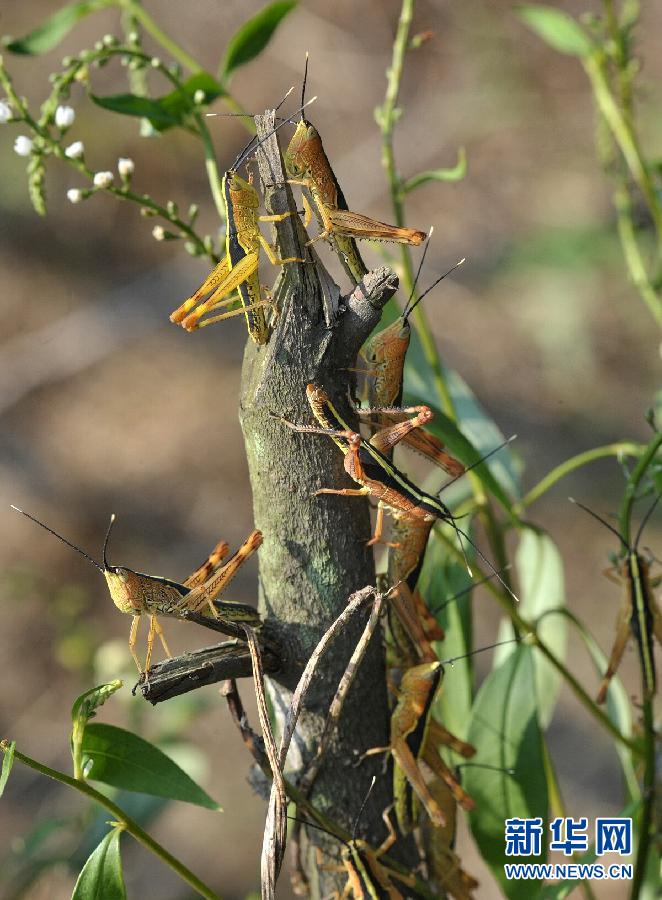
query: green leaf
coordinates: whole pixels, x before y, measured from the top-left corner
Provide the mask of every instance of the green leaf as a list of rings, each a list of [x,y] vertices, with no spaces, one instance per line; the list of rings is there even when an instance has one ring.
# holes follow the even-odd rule
[[[265,7],[241,26],[228,43],[223,60],[219,67],[219,76],[225,84],[234,70],[252,60],[266,47],[281,21],[297,4],[297,0],[278,0]]]
[[[561,10],[545,5],[523,5],[517,10],[517,14],[524,23],[551,47],[559,52],[580,57],[587,57],[593,50],[593,44],[576,20]]]
[[[565,660],[567,644],[567,630],[564,620],[559,621],[549,614],[549,610],[558,610],[565,606],[565,592],[563,560],[553,540],[544,532],[527,527],[522,530],[516,556],[516,567],[519,574],[520,594],[520,613],[524,618],[537,624],[537,632],[559,661]],[[534,647],[533,656],[539,720],[545,730],[551,721],[561,685],[561,676],[538,649]],[[515,644],[507,644],[499,648],[495,654],[495,666],[499,665],[515,648]],[[497,640],[506,640],[515,636],[511,621],[503,621]]]
[[[441,649],[442,658],[466,657],[456,661],[445,673],[445,682],[435,701],[434,714],[448,729],[462,739],[466,738],[472,702],[473,684],[473,673],[472,658],[466,656],[472,644],[471,590],[456,599],[455,595],[466,590],[472,583],[464,565],[458,564],[434,529],[431,534],[426,551],[424,564],[418,584],[418,588],[428,607],[444,630],[445,636]]]
[[[485,769],[473,764],[464,769],[464,785],[477,804],[469,816],[471,829],[482,855],[507,897],[527,900],[534,895],[534,884],[530,881],[507,881],[502,866],[511,858],[505,856],[505,820],[509,818],[541,818],[543,830],[540,857],[517,857],[518,862],[545,862],[546,844],[544,837],[547,831],[548,800],[542,737],[537,718],[535,692],[533,688],[534,668],[530,646],[520,644],[499,668],[492,671],[481,687],[475,700],[468,739],[478,750],[473,762],[494,767]],[[512,776],[503,769],[514,769]]]
[[[182,118],[170,112],[167,108],[163,106],[161,101],[133,94],[122,94],[102,96],[90,94],[91,100],[100,107],[123,115],[134,116],[148,119],[155,129],[161,130],[165,128],[180,124]]]
[[[155,130],[162,132],[173,126],[182,125],[195,106],[193,97],[199,89],[205,93],[205,103],[209,103],[225,93],[224,87],[208,72],[198,72],[189,78],[177,89],[159,98],[151,98],[130,93],[104,96],[90,94],[91,100],[102,108],[125,115],[147,119]]]
[[[175,763],[158,748],[134,734],[121,728],[106,724],[92,723],[85,730],[82,747],[83,770],[87,778],[125,789],[195,804],[209,809],[220,810],[220,806]]]
[[[609,718],[624,736],[632,737],[632,722],[631,707],[628,695],[619,677],[613,676],[607,694],[607,713]],[[589,653],[600,679],[603,675],[607,668],[607,659],[591,633],[579,619],[569,609],[562,609],[558,613],[565,617],[575,626]],[[614,747],[619,759],[630,798],[639,798],[641,793],[630,750],[619,742],[615,740]]]
[[[406,180],[401,188],[402,193],[406,195],[417,188],[432,181],[451,182],[455,182],[464,179],[467,173],[467,161],[465,147],[460,147],[458,151],[458,159],[455,166],[451,168],[441,168],[422,172]]]
[[[9,743],[3,742],[3,754],[2,769],[0,773],[0,797],[2,796],[12,768],[14,759],[15,741]]]
[[[122,872],[119,843],[121,829],[113,828],[103,839],[87,860],[77,880],[72,896],[72,900],[126,900],[126,892]]]
[[[122,687],[123,682],[119,679],[93,688],[80,695],[73,704],[71,712],[72,723],[71,744],[71,750],[76,777],[80,777],[82,763],[81,751],[84,732],[88,721],[95,716],[95,710],[104,704],[109,697]]]
[[[6,49],[16,54],[29,55],[36,55],[44,53],[56,47],[66,36],[76,23],[89,14],[110,4],[110,0],[84,0],[67,5],[60,9],[44,22],[22,38],[6,41]]]

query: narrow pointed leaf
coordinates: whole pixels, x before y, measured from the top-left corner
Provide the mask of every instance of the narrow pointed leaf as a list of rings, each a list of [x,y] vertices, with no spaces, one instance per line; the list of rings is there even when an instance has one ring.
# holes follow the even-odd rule
[[[565,595],[563,561],[557,547],[549,536],[541,531],[530,528],[523,528],[516,556],[516,566],[519,577],[520,614],[529,621],[538,623],[537,632],[559,660],[564,661],[566,657],[567,635],[565,620],[548,614],[550,610],[557,610],[565,607]],[[561,675],[535,647],[533,653],[539,719],[542,727],[546,729],[552,718],[561,684]],[[499,648],[495,655],[495,668],[515,649],[515,644],[506,644]],[[498,639],[503,640],[514,637],[512,625],[508,619],[501,626]]]
[[[44,53],[56,47],[82,18],[95,11],[109,5],[110,0],[84,0],[64,6],[29,33],[21,38],[7,41],[5,46],[7,50],[16,54],[27,55],[36,55]]]
[[[504,863],[510,861],[540,863],[545,861],[548,802],[542,736],[537,719],[533,661],[530,647],[520,644],[498,669],[493,670],[480,688],[474,704],[468,739],[478,750],[473,762],[485,764],[495,768],[467,767],[464,771],[464,785],[477,804],[469,816],[471,829],[483,857],[507,897],[526,900],[535,895],[536,883],[529,881],[507,881],[504,872]],[[511,818],[538,818],[542,818],[541,854],[536,856],[506,857],[505,820]],[[513,769],[513,775],[506,773],[507,769]]]
[[[296,0],[278,0],[265,7],[241,26],[228,43],[223,60],[219,68],[219,76],[225,84],[234,70],[255,58],[267,45],[283,18],[291,12],[297,4]]]
[[[119,843],[121,829],[113,828],[103,839],[87,860],[77,880],[72,896],[72,900],[126,900],[126,892],[122,872]]]
[[[421,172],[406,180],[402,186],[402,193],[407,194],[419,187],[432,181],[451,182],[455,182],[464,179],[467,173],[467,161],[465,148],[461,147],[458,151],[458,159],[456,165],[450,168],[440,168]]]
[[[0,797],[2,796],[12,768],[14,759],[15,741],[7,744],[3,752],[2,768],[0,774]]]
[[[552,48],[562,53],[580,57],[588,56],[593,51],[593,44],[579,24],[569,15],[563,11],[546,5],[523,5],[517,11],[518,16],[533,31]]]
[[[85,730],[82,747],[82,760],[83,770],[87,778],[125,789],[192,803],[209,809],[220,810],[219,805],[172,760],[158,748],[129,731],[108,724],[92,723]]]
[[[154,128],[161,130],[165,128],[180,124],[182,117],[168,110],[161,101],[129,93],[103,96],[90,94],[91,100],[100,107],[120,114],[148,119]]]

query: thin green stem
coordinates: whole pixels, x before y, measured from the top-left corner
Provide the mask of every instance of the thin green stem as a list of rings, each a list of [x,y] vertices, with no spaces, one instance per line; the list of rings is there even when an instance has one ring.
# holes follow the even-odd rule
[[[642,449],[640,457],[628,480],[619,516],[620,533],[627,545],[631,544],[631,520],[634,503],[639,485],[662,445],[662,431],[655,433],[647,446]]]
[[[526,635],[564,679],[581,704],[594,719],[618,741],[640,757],[642,751],[639,744],[623,735],[607,716],[594,702],[575,677],[549,648],[539,635],[535,624],[525,619],[521,616],[512,600],[497,586],[486,578],[486,573],[472,561],[472,569],[479,579],[486,579],[483,586],[493,595],[509,617],[516,631]],[[459,562],[463,562],[462,554],[453,541],[440,530],[436,529],[433,534],[442,541]]]
[[[123,8],[135,18],[152,38],[178,62],[193,73],[206,72],[199,62],[159,26],[142,5],[134,0],[117,0],[119,6]],[[242,114],[242,123],[249,133],[255,134],[255,126],[252,118],[248,115],[244,118],[245,111],[241,104],[223,87],[223,94],[221,98],[231,112]]]
[[[118,806],[101,793],[84,781],[80,781],[59,771],[46,766],[16,750],[13,757],[28,767],[47,777],[76,790],[109,811],[117,822],[140,843],[173,869],[179,877],[201,896],[210,900],[221,900],[220,896],[203,882],[181,862],[157,842]],[[0,749],[4,753],[8,748],[7,742],[1,741]]]
[[[592,55],[583,59],[583,65],[591,83],[599,110],[605,119],[633,177],[645,199],[656,228],[658,242],[662,250],[662,207],[644,159],[636,136],[623,115],[610,89],[606,75],[598,57]]]
[[[614,203],[618,217],[617,222],[618,232],[623,254],[630,277],[633,283],[655,320],[662,325],[662,303],[649,277],[636,235],[634,224],[632,219],[630,199],[626,185],[619,185],[614,193]]]
[[[642,782],[642,808],[639,829],[639,840],[630,897],[634,899],[639,897],[645,876],[651,845],[653,826],[653,813],[656,790],[656,761],[653,699],[643,663],[641,667],[644,756],[644,772]],[[619,516],[620,532],[626,544],[631,546],[631,523],[634,504],[639,486],[653,462],[662,444],[662,432],[656,432],[639,459],[628,480]],[[642,590],[642,595],[648,593]]]
[[[514,505],[513,510],[517,515],[521,515],[527,507],[537,500],[559,481],[573,471],[585,465],[600,459],[613,456],[638,456],[643,452],[644,446],[629,442],[620,442],[592,449],[579,454],[565,461],[553,469],[519,501]]]

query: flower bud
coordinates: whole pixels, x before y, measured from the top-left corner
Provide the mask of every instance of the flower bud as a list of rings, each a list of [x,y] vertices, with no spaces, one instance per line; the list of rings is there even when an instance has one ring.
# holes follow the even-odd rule
[[[75,111],[71,106],[59,105],[55,112],[55,123],[58,128],[63,129],[69,128],[75,122]]]
[[[66,148],[64,152],[66,157],[70,159],[79,159],[83,157],[84,151],[84,146],[82,141],[75,141]]]
[[[16,137],[14,144],[14,151],[20,156],[26,157],[30,155],[33,147],[33,141],[28,136],[20,135]]]
[[[102,189],[110,187],[113,181],[113,173],[109,171],[101,171],[96,173],[93,178],[93,183],[95,187]]]

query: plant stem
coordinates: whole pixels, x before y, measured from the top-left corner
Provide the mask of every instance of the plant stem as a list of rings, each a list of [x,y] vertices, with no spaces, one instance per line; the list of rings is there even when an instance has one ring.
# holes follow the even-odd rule
[[[553,469],[519,501],[514,505],[513,510],[517,515],[522,514],[527,507],[537,500],[560,480],[571,472],[587,464],[606,457],[627,455],[632,456],[637,456],[643,452],[645,446],[627,442],[620,442],[592,449],[579,454],[565,461]]]
[[[221,900],[220,896],[205,884],[181,862],[172,855],[146,832],[117,805],[86,782],[77,780],[59,771],[46,766],[16,750],[13,757],[28,767],[60,783],[73,788],[109,811],[117,822],[140,843],[153,853],[176,872],[179,877],[201,896],[210,900]],[[4,740],[0,745],[0,750],[6,751],[7,745]]]
[[[593,718],[617,740],[638,756],[642,753],[640,745],[622,734],[611,721],[594,702],[575,677],[555,655],[540,637],[535,624],[523,618],[518,612],[511,598],[505,595],[500,589],[487,579],[486,575],[476,563],[472,561],[472,569],[480,581],[485,578],[484,587],[492,593],[509,617],[516,631],[528,636],[533,643],[560,674],[580,702]],[[436,528],[433,534],[442,541],[459,562],[463,562],[462,554],[451,539],[440,530]]]
[[[648,445],[644,448],[639,460],[628,480],[619,516],[620,533],[627,545],[631,544],[631,521],[633,506],[639,484],[653,461],[662,444],[662,432],[656,432]]]

